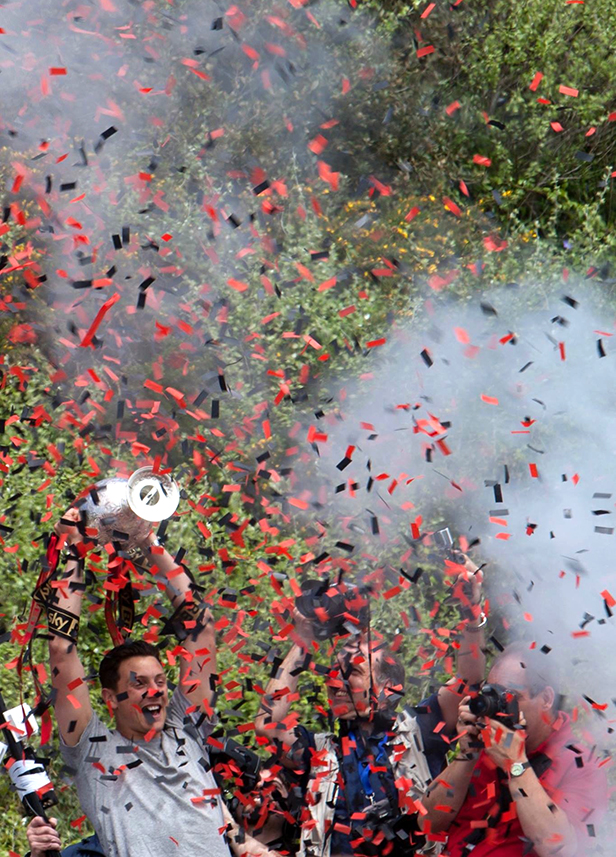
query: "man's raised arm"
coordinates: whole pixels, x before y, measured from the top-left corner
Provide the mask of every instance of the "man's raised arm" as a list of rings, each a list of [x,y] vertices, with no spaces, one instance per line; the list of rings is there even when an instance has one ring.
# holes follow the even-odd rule
[[[480,684],[484,680],[486,663],[484,649],[484,630],[487,620],[482,610],[482,589],[483,575],[481,569],[468,557],[464,555],[464,567],[454,588],[454,594],[460,599],[465,617],[456,660],[456,677],[440,688],[438,694],[438,700],[446,727],[447,734],[452,734],[455,730],[460,701],[466,694],[469,687]]]
[[[191,704],[196,706],[209,717],[213,715],[212,705],[214,697],[212,678],[216,673],[216,641],[213,617],[210,609],[203,604],[185,568],[177,563],[169,553],[159,545],[155,535],[151,533],[144,546],[145,557],[157,582],[164,585],[174,611],[169,624],[180,641],[184,651],[180,658],[180,688]]]
[[[77,525],[81,517],[76,509],[69,509],[54,530],[59,539],[58,547],[68,558],[63,572],[58,573],[52,583],[52,595],[46,607],[49,631],[48,646],[56,719],[61,736],[67,745],[72,746],[77,744],[92,715],[89,691],[85,681],[84,669],[78,655],[76,643],[84,589],[83,563],[82,559],[84,550],[82,537]]]
[[[276,739],[282,744],[283,752],[281,761],[286,767],[297,768],[297,761],[292,757],[291,750],[296,740],[294,727],[285,724],[293,698],[296,693],[300,674],[306,668],[309,657],[308,651],[312,635],[312,625],[295,610],[294,614],[295,632],[292,636],[294,643],[277,671],[276,675],[270,679],[255,720],[255,735],[271,740]]]

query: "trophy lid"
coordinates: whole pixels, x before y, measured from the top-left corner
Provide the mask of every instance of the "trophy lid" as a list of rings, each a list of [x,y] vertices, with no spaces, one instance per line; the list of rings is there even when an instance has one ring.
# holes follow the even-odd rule
[[[167,474],[155,473],[152,467],[148,466],[136,470],[129,478],[127,485],[127,501],[130,508],[139,518],[150,522],[161,521],[172,516],[177,508],[180,500],[180,494],[178,484]]]

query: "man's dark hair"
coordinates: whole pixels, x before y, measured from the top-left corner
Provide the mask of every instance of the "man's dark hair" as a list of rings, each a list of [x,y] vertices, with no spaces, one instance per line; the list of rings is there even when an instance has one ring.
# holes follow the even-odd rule
[[[374,665],[374,671],[375,677],[379,683],[389,683],[396,687],[400,686],[403,691],[405,682],[405,670],[400,659],[390,650],[385,648],[380,651],[380,657],[375,658]]]
[[[526,687],[531,697],[535,697],[549,686],[554,690],[554,703],[552,709],[554,713],[559,710],[562,699],[560,695],[561,681],[560,672],[557,664],[550,658],[549,653],[542,649],[530,648],[528,643],[514,642],[505,648],[496,661],[501,662],[506,660],[517,662],[522,668],[524,672]]]
[[[153,645],[142,640],[137,640],[124,643],[110,650],[103,658],[99,666],[99,678],[101,687],[115,690],[118,682],[120,664],[127,659],[135,657],[154,657],[160,662],[160,654],[158,649]]]
[[[377,682],[385,686],[390,685],[392,690],[384,692],[382,697],[386,709],[392,716],[404,692],[405,676],[405,671],[401,661],[389,648],[383,648],[378,651],[380,656],[374,657],[373,668],[374,676]]]

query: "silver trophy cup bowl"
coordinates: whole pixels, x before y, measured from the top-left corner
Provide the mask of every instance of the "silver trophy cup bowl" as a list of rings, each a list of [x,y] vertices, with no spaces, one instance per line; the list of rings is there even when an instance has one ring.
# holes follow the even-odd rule
[[[77,505],[86,517],[86,526],[97,530],[96,541],[102,545],[112,542],[120,545],[123,550],[131,550],[139,547],[151,530],[152,522],[161,521],[172,516],[179,503],[179,488],[171,476],[155,473],[151,467],[145,467],[136,471],[127,479],[116,477],[107,478],[95,484],[94,489]]]

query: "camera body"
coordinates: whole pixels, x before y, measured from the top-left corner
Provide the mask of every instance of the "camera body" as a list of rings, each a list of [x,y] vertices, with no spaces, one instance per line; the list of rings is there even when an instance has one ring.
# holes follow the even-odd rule
[[[340,582],[335,584],[330,584],[329,578],[305,580],[301,585],[302,594],[296,598],[295,605],[300,614],[312,623],[314,636],[318,641],[351,633],[358,633],[369,626],[369,617],[368,588]]]
[[[240,791],[247,792],[253,790],[257,785],[261,768],[261,758],[251,749],[229,737],[225,736],[221,738],[222,748],[212,748],[211,755],[215,769],[217,764],[230,761],[234,762],[241,773],[242,785]]]
[[[514,694],[501,686],[485,684],[478,694],[470,700],[469,707],[472,713],[479,717],[488,717],[512,729],[518,724],[520,713],[517,699]]]
[[[417,827],[415,814],[402,812],[397,802],[384,797],[384,799],[369,804],[361,811],[364,815],[363,820],[354,822],[354,826],[358,835],[363,835],[363,830],[368,829],[381,834],[386,842],[396,842],[395,851],[402,857],[414,857],[421,852],[417,850]],[[374,851],[375,855],[381,853],[382,844]],[[367,854],[373,853],[370,849]]]
[[[450,557],[454,552],[454,540],[448,527],[444,527],[435,531],[432,536],[435,546],[441,551]]]

